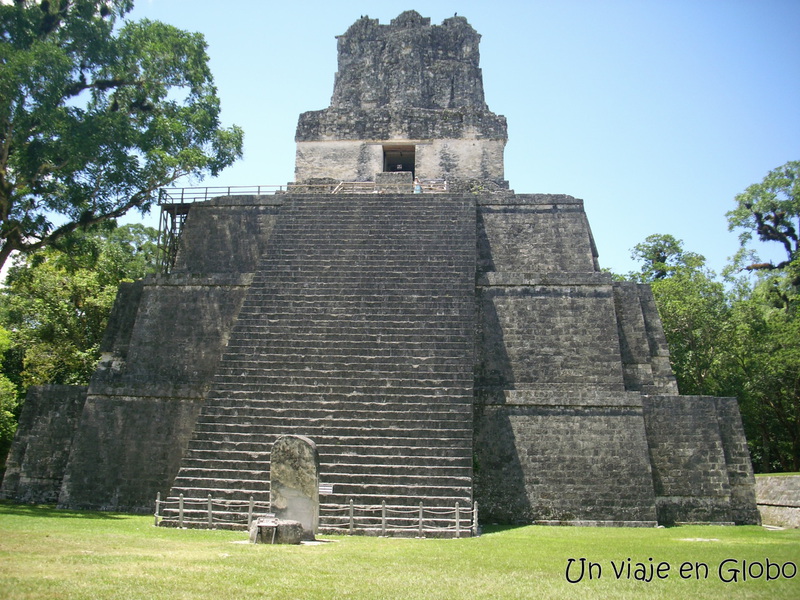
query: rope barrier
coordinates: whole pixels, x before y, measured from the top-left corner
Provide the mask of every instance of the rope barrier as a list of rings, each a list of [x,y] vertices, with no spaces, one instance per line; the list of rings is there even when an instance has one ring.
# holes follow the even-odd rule
[[[348,504],[335,506],[325,505],[320,506],[320,514],[339,522],[325,525],[327,531],[345,531],[352,535],[356,530],[380,528],[381,535],[386,535],[387,530],[402,531],[418,530],[419,537],[424,537],[425,533],[453,532],[460,538],[462,531],[470,531],[477,536],[477,502],[471,508],[461,507],[457,501],[454,508],[440,507],[425,507],[422,501],[417,506],[401,505],[387,505],[385,501],[378,505],[356,505],[351,498]],[[218,525],[240,526],[245,524],[244,516],[248,529],[254,517],[260,514],[271,514],[270,503],[255,502],[252,497],[248,500],[237,500],[215,499],[210,495],[205,498],[185,498],[182,494],[176,499],[162,500],[159,492],[156,499],[154,515],[156,525],[165,520],[177,520],[178,526],[182,528],[187,524],[207,526],[211,528]]]

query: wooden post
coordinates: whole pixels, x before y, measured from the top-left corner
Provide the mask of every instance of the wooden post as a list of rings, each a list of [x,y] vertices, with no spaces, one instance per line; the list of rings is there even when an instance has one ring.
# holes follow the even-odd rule
[[[159,520],[160,504],[161,500],[161,496],[160,492],[158,492],[155,504],[155,508],[154,517],[155,521],[154,525],[158,527]]]
[[[461,534],[460,525],[460,503],[456,501],[455,508],[455,522],[456,534],[456,538],[460,538]]]
[[[424,537],[423,528],[423,503],[424,502],[420,501],[419,506],[419,536],[420,538]]]
[[[386,535],[386,502],[384,499],[382,502],[382,527],[381,531],[383,532],[381,534],[384,538]]]
[[[254,506],[254,499],[252,495],[249,498],[248,517],[247,526],[249,531],[251,527],[252,523],[253,512]]]
[[[351,535],[353,534],[354,524],[354,506],[353,501],[354,500],[350,499],[349,510],[349,534]]]
[[[478,536],[478,504],[475,500],[473,507],[473,512],[472,535],[476,537]]]
[[[184,495],[181,493],[179,496],[179,528],[183,528],[184,524]]]
[[[207,498],[207,512],[208,522],[209,528],[213,528],[213,522],[212,501],[212,497],[210,493]]]

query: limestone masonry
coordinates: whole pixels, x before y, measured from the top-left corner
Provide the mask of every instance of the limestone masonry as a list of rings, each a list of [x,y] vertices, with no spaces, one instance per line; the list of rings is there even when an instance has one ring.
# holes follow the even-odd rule
[[[57,502],[61,507],[149,512],[161,493],[164,524],[178,524],[178,501],[210,508],[208,522],[247,525],[248,504],[269,505],[271,447],[281,436],[301,436],[318,456],[318,530],[414,536],[418,526],[466,536],[452,515],[471,515],[476,501],[481,522],[654,526],[680,522],[759,523],[752,470],[736,399],[678,395],[661,325],[649,286],[615,282],[601,269],[582,201],[566,195],[515,194],[503,177],[506,120],[485,106],[478,48],[480,37],[462,16],[447,19],[439,26],[409,10],[385,26],[364,16],[338,38],[339,66],[330,107],[300,115],[297,131],[295,180],[284,194],[228,196],[162,208],[175,222],[168,272],[121,287],[103,345],[103,358],[88,388],[53,386],[32,389],[25,405],[1,490],[4,497],[27,502]],[[206,508],[185,509],[185,515],[203,526]],[[313,475],[281,473],[282,480],[313,482]],[[308,488],[301,495],[314,507],[314,491]]]

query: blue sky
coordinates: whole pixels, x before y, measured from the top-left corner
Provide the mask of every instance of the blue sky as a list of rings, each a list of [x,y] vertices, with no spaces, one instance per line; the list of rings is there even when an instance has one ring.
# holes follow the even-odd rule
[[[669,233],[683,240],[686,249],[705,255],[711,268],[719,271],[738,248],[737,234],[728,232],[725,213],[733,207],[734,196],[778,166],[800,157],[800,0],[512,0],[408,3],[345,1],[266,2],[262,0],[137,0],[131,19],[151,18],[204,34],[223,109],[223,122],[241,126],[245,132],[245,158],[206,185],[285,184],[294,178],[294,131],[299,113],[329,106],[336,66],[336,38],[363,14],[387,23],[404,10],[415,9],[436,24],[458,12],[481,34],[481,62],[487,103],[493,112],[507,116],[509,137],[505,158],[506,179],[517,193],[566,193],[584,200],[603,266],[622,273],[634,269],[629,250],[651,233]],[[155,213],[146,220],[156,225]]]

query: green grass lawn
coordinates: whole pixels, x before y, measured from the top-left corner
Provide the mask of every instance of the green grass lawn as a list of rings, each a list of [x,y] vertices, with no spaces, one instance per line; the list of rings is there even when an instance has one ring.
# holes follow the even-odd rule
[[[329,536],[327,544],[296,546],[250,545],[245,532],[181,530],[154,527],[152,517],[65,511],[0,503],[0,599],[210,599],[217,600],[263,598],[321,599],[508,598],[666,598],[760,598],[797,600],[800,596],[800,574],[767,582],[766,577],[728,582],[735,569],[754,562],[750,574],[757,575],[767,560],[792,575],[800,563],[800,530],[769,531],[759,527],[725,527],[691,526],[657,529],[540,527],[490,529],[478,538],[455,540],[427,540]],[[581,557],[587,560],[582,581],[569,583],[567,565],[573,559],[569,579],[580,578]],[[643,575],[651,581],[635,580],[637,561],[644,565]],[[679,569],[685,562],[688,566],[682,579]],[[614,571],[622,565],[623,572],[618,580]],[[591,581],[588,576],[588,562],[593,564]],[[660,562],[662,579],[655,574]],[[630,557],[631,579],[626,575]]]

